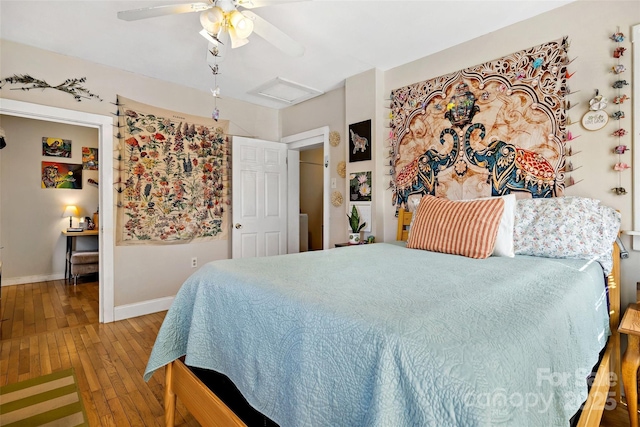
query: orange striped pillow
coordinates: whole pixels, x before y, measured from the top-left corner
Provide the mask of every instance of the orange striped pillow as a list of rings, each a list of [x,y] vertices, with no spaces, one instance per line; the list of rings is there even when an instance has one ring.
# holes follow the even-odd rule
[[[504,207],[504,200],[498,197],[489,199],[466,201],[451,201],[426,195],[422,199],[415,215],[415,219],[407,243],[408,248],[421,249],[458,255],[481,259],[490,256],[494,247],[499,226]]]

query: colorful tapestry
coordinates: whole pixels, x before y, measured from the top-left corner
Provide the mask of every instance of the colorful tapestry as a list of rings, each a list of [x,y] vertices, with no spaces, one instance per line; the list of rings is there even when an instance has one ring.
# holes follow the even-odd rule
[[[565,97],[568,92],[566,72],[568,41],[561,39],[517,52],[505,57],[446,75],[393,90],[391,96],[390,147],[393,201],[397,209],[408,206],[408,199],[428,194],[455,200],[517,193],[518,197],[552,197],[562,195],[564,188],[564,176],[566,125]]]
[[[227,208],[229,204],[228,191],[228,121],[220,121],[173,112],[142,104],[119,96],[118,107],[120,142],[120,177],[116,184],[119,193],[118,212],[118,244],[146,244],[183,243],[227,238],[228,232]]]

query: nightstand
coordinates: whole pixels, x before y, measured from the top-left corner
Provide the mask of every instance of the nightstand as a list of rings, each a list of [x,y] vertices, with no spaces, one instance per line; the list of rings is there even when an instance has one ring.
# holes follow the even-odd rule
[[[622,321],[618,329],[620,333],[625,333],[628,337],[628,344],[622,359],[622,377],[630,420],[630,427],[638,427],[638,417],[637,413],[638,401],[637,372],[640,365],[640,313],[638,304],[632,303],[628,307],[624,314]]]

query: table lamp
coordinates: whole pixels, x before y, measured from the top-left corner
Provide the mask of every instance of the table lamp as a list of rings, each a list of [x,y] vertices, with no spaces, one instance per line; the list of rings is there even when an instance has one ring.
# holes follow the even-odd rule
[[[77,207],[74,205],[67,205],[64,211],[63,216],[64,217],[69,217],[69,221],[70,221],[68,230],[73,228],[72,225],[72,221],[74,216],[78,216],[79,215]]]

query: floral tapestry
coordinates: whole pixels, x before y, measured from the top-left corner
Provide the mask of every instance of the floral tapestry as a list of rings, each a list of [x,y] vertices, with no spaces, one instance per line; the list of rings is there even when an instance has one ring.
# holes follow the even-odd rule
[[[511,54],[502,58],[435,78],[393,90],[391,96],[390,150],[393,202],[397,209],[410,206],[408,199],[429,194],[454,200],[493,196],[515,193],[517,197],[551,197],[563,195],[567,132],[565,97],[569,91],[567,87],[568,43],[565,38]]]
[[[116,183],[118,194],[118,245],[182,243],[228,238],[227,208],[229,204],[228,191],[228,121],[220,121],[173,112],[142,104],[119,96],[118,101],[120,175]]]

